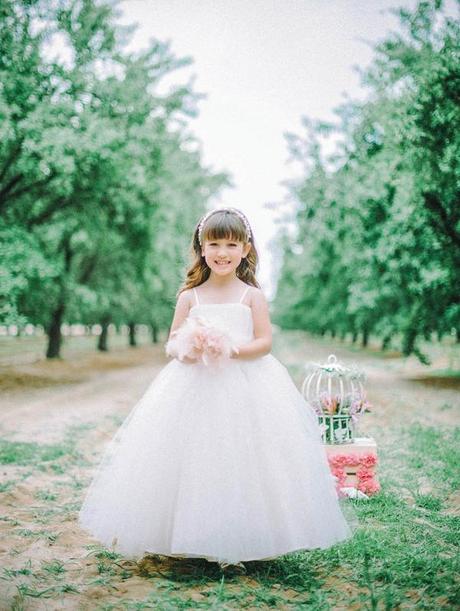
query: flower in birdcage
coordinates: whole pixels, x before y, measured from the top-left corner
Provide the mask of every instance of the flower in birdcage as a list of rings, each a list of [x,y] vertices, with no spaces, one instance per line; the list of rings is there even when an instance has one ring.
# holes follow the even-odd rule
[[[329,395],[326,391],[320,393],[319,398],[320,404],[322,411],[331,415],[337,413],[340,402],[340,397],[336,395],[334,396]]]
[[[352,401],[352,408],[355,413],[361,413],[365,411],[370,411],[371,405],[367,400],[364,394],[357,392],[355,392]]]

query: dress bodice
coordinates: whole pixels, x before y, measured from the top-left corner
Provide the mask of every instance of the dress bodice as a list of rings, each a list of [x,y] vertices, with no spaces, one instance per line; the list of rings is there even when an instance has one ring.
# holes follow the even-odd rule
[[[189,316],[196,317],[202,317],[219,328],[225,331],[237,342],[247,342],[254,339],[253,329],[252,310],[249,306],[240,302],[230,303],[196,304],[192,306],[189,312]]]

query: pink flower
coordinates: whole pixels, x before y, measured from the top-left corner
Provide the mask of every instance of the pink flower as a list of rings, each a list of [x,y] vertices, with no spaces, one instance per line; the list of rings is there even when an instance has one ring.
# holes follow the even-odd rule
[[[349,457],[348,463],[346,463],[350,466],[356,466],[360,464],[360,457],[354,454],[350,454]]]
[[[369,494],[373,494],[379,491],[380,489],[380,485],[377,481],[373,480],[365,480],[363,481],[359,481],[357,488],[362,492]]]
[[[181,360],[187,357],[194,359],[198,359],[207,366],[218,366],[225,360],[230,358],[231,353],[238,350],[229,336],[225,331],[214,326],[203,317],[193,317],[189,316],[184,322],[179,329],[172,333],[165,347],[166,352],[169,356],[173,356]]]
[[[372,471],[367,468],[363,467],[363,468],[358,469],[356,474],[359,480],[363,480],[363,481],[371,479],[375,478],[374,477],[374,475],[373,471]]]
[[[361,455],[360,459],[360,463],[365,466],[368,467],[375,465],[377,462],[377,457],[373,454],[368,453],[366,454]]]
[[[339,467],[340,466],[342,467],[348,464],[349,464],[349,456],[345,454],[336,454],[334,455],[329,457],[329,462],[331,465]]]

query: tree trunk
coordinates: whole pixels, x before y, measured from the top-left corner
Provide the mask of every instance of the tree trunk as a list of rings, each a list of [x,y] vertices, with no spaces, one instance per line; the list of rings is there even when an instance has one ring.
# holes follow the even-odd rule
[[[411,355],[414,351],[416,339],[418,334],[416,328],[411,327],[407,329],[403,337],[403,344],[402,351],[405,357]]]
[[[365,326],[362,330],[362,347],[367,347],[369,339],[369,329],[366,327]]]
[[[137,346],[136,339],[136,325],[133,321],[128,324],[129,330],[129,345],[133,347]]]
[[[111,314],[107,314],[102,317],[101,322],[102,331],[98,339],[97,349],[100,351],[108,351],[108,328],[111,321]]]
[[[52,314],[48,332],[48,338],[49,338],[46,356],[48,358],[56,358],[60,357],[60,349],[62,341],[61,328],[67,302],[67,278],[70,272],[72,259],[74,254],[70,247],[70,243],[72,235],[71,230],[63,235],[60,247],[62,250],[64,258],[64,274],[59,280],[59,295],[57,307]]]
[[[154,322],[153,322],[150,327],[152,340],[152,343],[156,344],[157,342],[158,344],[158,331],[159,333],[158,325]]]
[[[382,341],[381,350],[383,351],[387,350],[390,344],[391,340],[391,334],[389,334],[385,336]]]
[[[48,337],[48,345],[46,354],[46,358],[60,358],[60,350],[62,341],[61,326],[65,310],[65,304],[62,300],[52,314],[51,321],[47,331]]]

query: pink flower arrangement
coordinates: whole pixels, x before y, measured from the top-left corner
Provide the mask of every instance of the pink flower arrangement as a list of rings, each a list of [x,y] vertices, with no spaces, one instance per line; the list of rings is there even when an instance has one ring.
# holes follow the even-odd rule
[[[218,366],[231,357],[232,352],[238,353],[238,349],[228,334],[224,331],[213,325],[203,317],[195,317],[189,316],[177,330],[173,332],[165,346],[166,354],[177,358],[182,361],[186,357],[197,360],[207,366]]]
[[[343,467],[346,465],[352,465],[351,461],[356,459],[353,455],[339,454],[335,454],[337,455],[332,456],[329,458],[329,462],[332,466],[337,467]]]
[[[380,485],[377,481],[373,480],[365,480],[359,482],[357,487],[360,491],[365,493],[368,494],[374,494],[380,490]]]
[[[328,460],[331,472],[336,481],[336,489],[341,496],[340,488],[344,487],[347,475],[344,467],[359,467],[356,471],[356,476],[358,480],[357,489],[362,492],[368,494],[374,494],[380,490],[380,485],[375,479],[375,475],[373,468],[377,462],[377,458],[375,454],[367,453],[361,455],[351,454],[346,454],[345,453],[328,456]]]
[[[358,391],[354,391],[347,394],[342,397],[338,395],[331,395],[327,392],[323,390],[319,395],[317,400],[313,406],[318,415],[327,415],[344,414],[350,416],[353,424],[356,424],[359,418],[365,411],[370,412],[372,406],[362,392]]]
[[[340,396],[331,396],[324,392],[325,393],[321,393],[320,397],[321,411],[330,415],[337,413],[338,409],[340,405]]]
[[[329,464],[335,467],[351,466],[355,466],[362,465],[366,467],[374,466],[377,461],[377,457],[373,454],[367,453],[362,455],[350,454],[335,454],[329,457]]]

